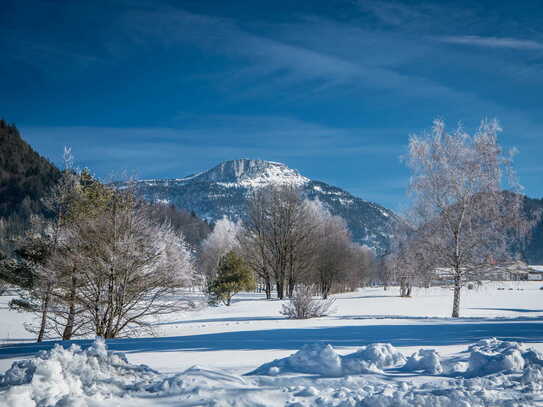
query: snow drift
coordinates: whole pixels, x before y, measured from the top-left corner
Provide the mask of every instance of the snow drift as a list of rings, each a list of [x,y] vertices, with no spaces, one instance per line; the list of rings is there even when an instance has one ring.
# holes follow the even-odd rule
[[[316,374],[327,377],[334,377],[364,373],[383,373],[383,369],[397,367],[406,372],[419,372],[431,375],[464,373],[464,377],[478,377],[501,372],[522,372],[525,367],[534,366],[543,367],[543,353],[515,342],[502,341],[495,338],[489,338],[480,341],[468,347],[469,357],[465,362],[443,362],[439,354],[434,349],[421,349],[407,358],[389,343],[376,343],[365,346],[356,352],[342,356],[336,352],[332,345],[319,343],[306,345],[293,355],[264,364],[247,375],[276,375],[282,373],[303,373]],[[457,367],[464,365],[468,367],[463,371]]]
[[[144,365],[133,365],[128,362],[123,353],[108,352],[105,343],[102,339],[97,339],[93,345],[84,351],[78,345],[72,345],[69,349],[65,349],[58,345],[50,351],[42,352],[35,359],[16,361],[4,375],[0,375],[0,389],[8,388],[6,394],[0,394],[0,405],[14,406],[35,406],[72,405],[77,400],[91,397],[99,400],[122,395],[130,388],[134,386],[149,383],[157,377],[158,373]]]
[[[162,374],[144,365],[131,365],[124,355],[107,351],[104,341],[99,339],[89,348],[84,350],[74,345],[67,349],[58,346],[29,360],[16,361],[0,378],[0,405],[12,407],[48,406],[171,405],[301,406],[314,405],[326,406],[391,407],[433,406],[440,407],[465,406],[533,406],[543,399],[543,354],[515,342],[505,342],[493,338],[480,341],[467,349],[464,372],[455,371],[434,350],[421,349],[407,358],[390,344],[377,343],[362,347],[359,351],[341,356],[330,344],[308,344],[291,356],[262,365],[247,376],[242,377],[221,371],[195,366],[181,373],[172,375]],[[419,373],[444,375],[453,371],[457,377],[447,377],[420,384],[409,381]],[[390,368],[413,372],[408,380],[388,380],[384,376]],[[309,377],[298,373],[308,373],[314,375]]]
[[[421,349],[414,353],[408,358],[406,363],[403,367],[403,370],[408,371],[421,371],[428,374],[434,375],[443,373],[443,369],[440,358],[439,354],[435,350],[431,349]]]
[[[382,373],[382,368],[393,367],[405,361],[404,356],[391,345],[378,343],[366,346],[354,353],[344,356],[339,355],[330,344],[315,343],[306,345],[293,355],[267,363],[252,371],[247,375],[275,375],[288,372],[318,374],[322,376],[335,377],[351,374],[368,373]]]
[[[502,372],[518,372],[523,371],[525,367],[537,365],[538,366],[543,366],[543,354],[534,349],[526,348],[521,344],[514,342],[501,341],[495,338],[484,339],[469,347],[470,352],[468,374],[470,376],[480,376]]]

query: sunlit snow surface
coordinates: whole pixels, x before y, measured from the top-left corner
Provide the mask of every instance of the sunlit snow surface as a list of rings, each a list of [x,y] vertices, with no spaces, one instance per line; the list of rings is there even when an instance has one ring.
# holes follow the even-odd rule
[[[540,352],[543,348],[543,314],[541,283],[491,283],[478,290],[464,290],[462,301],[462,319],[449,319],[451,290],[438,288],[416,290],[414,298],[398,298],[396,289],[369,288],[336,297],[335,315],[304,321],[287,321],[278,313],[281,301],[265,301],[260,295],[248,294],[240,295],[232,307],[204,308],[193,313],[177,314],[158,322],[158,337],[113,340],[106,342],[79,341],[77,347],[68,349],[71,343],[53,349],[52,341],[42,345],[18,343],[29,336],[20,327],[27,315],[14,313],[4,308],[10,297],[0,297],[0,342],[1,371],[6,373],[0,380],[0,405],[26,406],[43,405],[74,406],[146,405],[337,406],[520,406],[543,405],[543,360]],[[47,350],[38,357],[17,363],[10,369],[13,362],[34,356],[41,349]]]

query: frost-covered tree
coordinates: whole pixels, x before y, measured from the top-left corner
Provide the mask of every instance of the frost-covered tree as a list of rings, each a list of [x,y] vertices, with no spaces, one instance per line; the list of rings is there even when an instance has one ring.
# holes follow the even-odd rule
[[[51,263],[51,258],[59,253],[66,242],[68,233],[67,226],[70,222],[69,218],[70,208],[76,194],[76,178],[72,170],[73,157],[69,148],[64,149],[64,160],[65,168],[58,182],[52,187],[47,196],[43,198],[43,204],[50,214],[51,218],[32,217],[30,227],[25,236],[19,239],[16,245],[15,254],[18,261],[16,266],[12,265],[12,270],[21,275],[26,275],[31,278],[18,284],[23,290],[22,298],[12,302],[12,306],[20,310],[31,311],[39,314],[39,322],[37,326],[33,324],[26,325],[28,330],[37,334],[37,341],[41,342],[52,327],[48,323],[52,316],[52,312],[58,308],[58,299],[60,276],[59,270]]]
[[[343,218],[331,214],[319,200],[312,201],[306,200],[305,205],[307,211],[311,233],[311,244],[310,248],[312,260],[311,271],[303,282],[313,284],[318,287],[324,299],[333,292],[353,290],[361,285],[364,278],[369,275],[373,259],[373,253],[368,249],[352,242],[350,232]]]
[[[194,272],[192,258],[182,235],[174,232],[170,224],[156,224],[147,217],[130,190],[113,193],[104,212],[99,216],[80,223],[77,235],[77,254],[80,270],[81,284],[77,294],[77,302],[83,307],[96,335],[108,338],[128,335],[136,330],[152,328],[150,318],[188,307],[189,303],[176,295],[175,290],[188,285],[192,280]]]
[[[241,222],[234,222],[225,216],[216,222],[213,230],[201,244],[198,269],[204,288],[209,283],[214,280],[217,274],[220,260],[230,251],[239,250],[239,237],[242,230]]]
[[[332,216],[326,208],[318,201],[307,201],[306,206],[310,215],[313,231],[312,241],[314,245],[313,252],[313,279],[316,285],[318,286],[323,298],[326,299],[333,289],[333,285],[341,281],[346,281],[350,268],[354,265],[350,262],[352,245],[350,234],[345,222],[342,218],[336,216]]]
[[[416,222],[417,238],[424,253],[432,255],[440,266],[450,269],[454,285],[454,292],[452,316],[458,318],[460,311],[460,294],[463,281],[467,273],[474,273],[481,266],[502,261],[508,257],[508,242],[514,234],[526,231],[519,185],[515,180],[511,157],[504,154],[498,142],[498,135],[501,129],[496,121],[483,121],[475,135],[469,135],[460,126],[454,132],[448,132],[443,121],[435,119],[431,134],[411,136],[406,162],[412,173],[409,190],[413,203],[412,219]],[[506,186],[511,189],[511,193],[503,192]]]

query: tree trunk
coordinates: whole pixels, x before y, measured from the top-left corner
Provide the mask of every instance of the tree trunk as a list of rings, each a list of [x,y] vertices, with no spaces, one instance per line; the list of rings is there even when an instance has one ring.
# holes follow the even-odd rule
[[[326,300],[328,297],[330,290],[330,286],[327,282],[323,281],[321,281],[321,293],[322,299]]]
[[[40,328],[37,340],[38,343],[43,341],[43,338],[45,333],[47,317],[48,310],[50,298],[50,291],[49,287],[47,287],[47,291],[44,298],[42,308],[42,315],[41,319]]]
[[[293,278],[289,278],[288,283],[288,297],[291,298],[292,298],[295,286],[295,282]]]
[[[283,299],[284,297],[284,282],[279,280],[277,280],[276,283],[277,295],[278,299]]]
[[[461,276],[457,269],[455,274],[454,283],[453,309],[452,313],[452,317],[454,318],[458,318],[459,316],[460,299],[461,287]]]
[[[63,332],[62,340],[70,340],[72,336],[75,317],[75,295],[76,291],[77,279],[75,272],[75,270],[72,270],[72,274],[70,291],[69,300],[69,308],[67,320],[65,328]]]
[[[271,299],[271,282],[269,278],[266,278],[265,281],[265,287],[266,299],[269,300]]]
[[[406,283],[404,278],[401,278],[400,281],[400,297],[406,297]]]

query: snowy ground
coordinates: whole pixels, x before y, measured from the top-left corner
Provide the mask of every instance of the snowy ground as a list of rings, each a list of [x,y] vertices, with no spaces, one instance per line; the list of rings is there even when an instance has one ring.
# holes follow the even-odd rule
[[[64,390],[41,399],[44,406],[61,400],[68,405],[83,401],[83,405],[109,397],[98,405],[133,405],[130,400],[150,405],[211,405],[214,400],[229,405],[328,405],[395,406],[407,405],[454,406],[500,405],[515,399],[518,405],[543,405],[541,367],[526,349],[532,347],[543,352],[543,291],[541,282],[520,282],[516,283],[488,283],[478,290],[463,290],[461,319],[450,320],[452,293],[448,288],[417,289],[413,298],[398,298],[398,289],[366,288],[357,292],[337,296],[334,315],[303,321],[289,321],[279,314],[281,301],[266,301],[260,295],[243,294],[229,307],[206,308],[196,312],[174,315],[157,322],[157,336],[107,341],[107,349],[126,354],[129,364],[102,359],[102,376],[90,384],[58,382],[55,386]],[[57,350],[34,363],[40,366],[16,370],[32,383],[10,387],[0,379],[0,405],[14,399],[14,405],[21,405],[29,393],[37,400],[62,371],[65,377],[79,376],[94,359],[83,351],[70,352]],[[0,372],[6,371],[14,360],[35,356],[40,349],[51,349],[52,342],[37,346],[23,329],[22,322],[27,316],[6,310],[9,297],[0,297]],[[496,342],[480,351],[467,348],[482,339],[491,337],[526,344],[521,348]],[[386,363],[376,361],[371,352],[383,354],[382,347],[363,348],[371,343],[390,343],[394,348],[386,348],[393,357]],[[319,344],[305,349],[294,358],[270,364],[274,360],[292,355],[308,344]],[[407,358],[421,348],[434,349],[439,353],[421,352],[405,364]],[[150,369],[134,368],[132,364],[147,364]],[[489,357],[482,362],[476,356],[481,352]],[[241,376],[269,363],[256,371],[257,375]],[[102,388],[97,383],[117,383]],[[36,381],[48,380],[36,388]],[[85,349],[91,341],[81,341]],[[442,369],[435,370],[437,359]],[[363,352],[351,356],[362,348]]]

